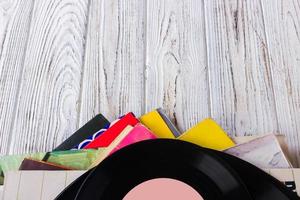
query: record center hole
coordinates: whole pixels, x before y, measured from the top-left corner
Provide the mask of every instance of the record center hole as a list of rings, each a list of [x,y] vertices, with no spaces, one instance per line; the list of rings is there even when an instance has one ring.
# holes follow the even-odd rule
[[[168,178],[155,178],[157,179],[152,179],[144,182],[136,186],[127,193],[123,199],[124,200],[179,200],[204,200],[200,194],[193,188],[187,184],[183,182],[174,179]]]

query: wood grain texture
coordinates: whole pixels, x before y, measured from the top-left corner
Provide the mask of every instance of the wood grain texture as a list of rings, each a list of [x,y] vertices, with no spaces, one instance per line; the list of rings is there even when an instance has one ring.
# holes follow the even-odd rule
[[[209,109],[209,96],[207,74],[206,45],[205,40],[203,2],[194,0],[189,1],[177,0],[171,0],[167,1],[148,1],[147,4],[146,49],[146,75],[145,90],[146,94],[145,98],[146,112],[158,107],[164,107],[168,113],[182,131],[192,126],[200,120],[206,117],[210,116]]]
[[[19,81],[22,77],[23,63],[27,41],[29,34],[29,30],[31,18],[31,13],[33,5],[33,1],[29,0],[22,0],[18,1],[1,1],[0,6],[0,78],[0,142],[1,140],[0,151],[1,154],[7,154],[12,136],[12,125],[15,115],[16,110],[15,107],[18,101],[17,97],[20,86]]]
[[[300,30],[300,16],[299,18],[300,6],[299,1],[282,1],[278,0],[274,1],[269,1],[263,0],[262,3],[263,12],[265,23],[268,51],[271,69],[276,106],[278,117],[278,121],[279,131],[287,136],[290,150],[294,159],[293,164],[300,163],[300,148],[299,144],[300,140],[299,138],[300,128],[300,83],[299,79],[300,71],[299,64],[300,66],[300,38],[299,34]]]
[[[211,107],[212,117],[216,119],[222,126],[228,132],[232,135],[251,135],[262,134],[277,131],[277,122],[272,85],[266,42],[262,12],[259,1],[212,1],[206,0],[205,4],[206,24],[209,67],[209,77],[212,105]]]
[[[20,5],[19,1],[15,0],[11,1],[12,0],[2,0],[4,1],[0,1],[0,56],[4,45],[3,44],[7,35],[7,34],[9,31],[9,27],[14,17],[16,13],[17,15],[18,6]]]
[[[87,40],[84,69],[82,85],[80,121],[80,125],[87,121],[93,116],[100,112],[111,120],[127,112],[132,111],[139,116],[143,111],[144,89],[144,19],[144,1],[136,0],[133,1],[119,0],[106,1],[92,0],[90,7]]]
[[[206,117],[213,117],[231,135],[258,135],[271,132],[278,132],[287,136],[288,143],[294,159],[293,164],[300,164],[300,142],[299,138],[300,124],[300,84],[299,77],[300,33],[299,4],[297,0],[256,0],[252,1],[238,0],[200,0],[152,0],[114,0],[110,1],[100,0],[48,0],[42,1],[26,0],[1,0],[0,5],[0,154],[49,150],[95,115],[100,112],[111,120],[131,110],[139,115],[158,107],[164,108],[182,132]]]
[[[45,1],[35,1],[34,7],[32,11],[32,18],[24,61],[22,78],[19,80],[20,84],[20,92],[18,95],[18,102],[16,106],[16,113],[13,126],[11,133],[12,137],[10,149],[9,153],[15,153],[50,150],[74,131],[77,127],[76,123],[78,115],[78,102],[80,94],[80,83],[82,70],[85,33],[88,3],[87,0],[76,1],[68,0],[49,0]]]
[[[3,196],[3,200],[26,200],[30,199],[34,200],[52,200],[71,183],[86,171],[75,171],[71,170],[63,171],[38,171],[22,170],[20,171],[12,171],[8,172],[5,181],[4,186],[0,186],[0,191]],[[0,198],[1,194],[0,192]]]

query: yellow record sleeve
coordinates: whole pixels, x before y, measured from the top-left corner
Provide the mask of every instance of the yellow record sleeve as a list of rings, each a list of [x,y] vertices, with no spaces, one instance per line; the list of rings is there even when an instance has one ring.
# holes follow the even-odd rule
[[[175,137],[163,119],[160,115],[156,110],[154,110],[150,112],[143,115],[139,118],[141,123],[151,130],[158,138],[175,138]]]
[[[235,144],[221,127],[213,120],[209,118],[206,119],[200,122],[195,126],[190,129],[178,137],[178,139],[185,141],[187,141],[198,145],[204,147],[217,150],[224,150],[228,148],[233,147]]]

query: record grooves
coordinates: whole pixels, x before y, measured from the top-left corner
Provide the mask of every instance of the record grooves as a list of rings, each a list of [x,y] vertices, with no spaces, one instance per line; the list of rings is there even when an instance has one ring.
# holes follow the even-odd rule
[[[271,200],[293,200],[299,199],[296,195],[287,189],[284,185],[261,170],[246,162],[234,157],[221,152],[200,147],[190,143],[178,140],[168,139],[156,139],[136,143],[128,146],[118,151],[107,158],[98,166],[90,170],[76,180],[55,199],[76,199],[80,200],[87,199],[116,200],[122,199],[129,191],[137,185],[145,181],[156,178],[173,178],[185,182],[196,190],[206,200],[222,199],[241,200],[251,200],[249,199],[260,200],[264,199]]]

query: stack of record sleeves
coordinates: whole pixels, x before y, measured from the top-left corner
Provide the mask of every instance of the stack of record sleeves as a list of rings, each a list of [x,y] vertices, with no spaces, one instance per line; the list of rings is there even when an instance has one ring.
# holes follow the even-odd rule
[[[158,108],[139,117],[130,112],[111,122],[100,114],[96,116],[50,152],[41,152],[19,155],[1,156],[0,161],[0,199],[81,199],[101,199],[106,200],[125,199],[130,200],[128,193],[143,182],[158,178],[169,178],[183,182],[192,187],[199,195],[198,199],[256,199],[277,200],[299,199],[296,194],[300,194],[300,169],[294,168],[289,161],[290,157],[284,136],[271,133],[259,136],[231,137],[211,118],[205,119],[183,133],[179,131],[162,109]]]

